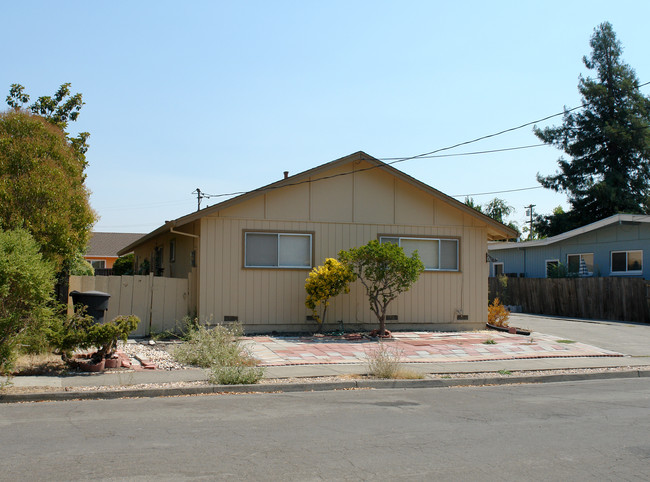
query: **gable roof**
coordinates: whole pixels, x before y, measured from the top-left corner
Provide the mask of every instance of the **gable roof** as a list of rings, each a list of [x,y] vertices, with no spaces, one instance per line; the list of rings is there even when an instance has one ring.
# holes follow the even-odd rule
[[[650,223],[650,215],[622,214],[617,214],[604,219],[564,233],[544,239],[520,242],[499,242],[489,243],[488,250],[501,250],[513,248],[519,248],[538,247],[550,245],[568,239],[615,224],[629,224]]]
[[[488,236],[494,239],[509,239],[518,236],[517,231],[485,215],[428,185],[377,159],[360,150],[352,154],[305,171],[248,192],[168,222],[123,249],[119,253],[125,253],[131,251],[138,245],[163,233],[224,209],[243,202],[269,191],[304,183],[309,183],[344,175],[349,173],[342,173],[310,179],[318,174],[355,161],[366,161],[374,166],[367,168],[358,169],[350,172],[361,172],[372,169],[380,169],[422,190],[440,200],[452,205],[463,212],[470,215],[488,225]]]
[[[93,232],[91,236],[86,254],[86,256],[101,257],[117,257],[120,250],[136,241],[145,235],[142,233],[127,233],[105,232]]]

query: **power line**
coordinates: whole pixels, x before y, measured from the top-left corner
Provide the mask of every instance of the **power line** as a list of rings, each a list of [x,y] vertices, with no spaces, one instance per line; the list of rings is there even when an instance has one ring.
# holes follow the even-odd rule
[[[452,145],[444,147],[431,151],[411,156],[399,158],[394,158],[385,164],[391,165],[416,159],[425,158],[442,157],[444,156],[434,156],[435,154],[462,146],[472,144],[487,139],[495,137],[527,127],[571,112],[588,106],[590,103],[582,103],[581,105],[568,109],[564,108],[562,112],[555,113],[523,124]],[[348,171],[328,176],[275,186],[267,186],[248,191],[241,191],[228,193],[214,194],[201,193],[203,197],[225,197],[234,196],[258,192],[270,191],[275,189],[311,183],[375,169],[382,166],[377,165],[352,171]],[[492,194],[525,190],[537,189],[543,186],[526,188],[488,193],[473,194],[473,195]],[[638,88],[648,85],[650,85],[650,81],[638,85]],[[472,155],[472,153],[459,154],[462,155]],[[528,146],[523,146],[519,148],[528,148]],[[494,150],[495,153],[501,150]]]
[[[530,145],[507,148],[489,150],[468,152],[462,153],[448,154],[434,155],[422,156],[418,159],[429,158],[437,158],[454,157],[484,154],[502,152],[518,150],[526,149],[544,146],[549,146],[543,143],[541,144]],[[383,161],[399,160],[404,158],[388,157],[390,158],[377,158]]]
[[[531,187],[506,190],[488,192],[476,193],[456,195],[449,196],[454,198],[461,197],[467,197],[485,195],[499,194],[506,193],[524,191],[539,189],[543,188],[543,186],[535,186]]]

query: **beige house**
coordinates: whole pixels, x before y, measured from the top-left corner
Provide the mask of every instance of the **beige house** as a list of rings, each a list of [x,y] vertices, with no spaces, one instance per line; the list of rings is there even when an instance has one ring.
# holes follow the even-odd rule
[[[427,269],[408,293],[403,294],[388,307],[387,328],[399,329],[465,330],[483,327],[487,317],[488,241],[516,237],[516,232],[433,188],[362,152],[353,154],[290,177],[207,208],[171,221],[122,249],[120,253],[135,252],[137,268],[148,265],[158,276],[190,278],[191,305],[202,321],[209,323],[239,320],[248,332],[295,331],[314,330],[316,326],[304,304],[305,296],[304,284],[310,270],[341,250],[363,245],[374,239],[399,243],[408,254],[417,249]],[[362,285],[356,281],[348,295],[341,295],[333,300],[327,313],[325,329],[338,327],[341,320],[347,329],[376,328],[376,317],[370,312]]]

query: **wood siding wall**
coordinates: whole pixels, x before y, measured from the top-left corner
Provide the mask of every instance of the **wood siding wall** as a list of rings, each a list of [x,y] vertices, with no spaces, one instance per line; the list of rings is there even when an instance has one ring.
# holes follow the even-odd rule
[[[505,291],[496,278],[489,278],[490,300],[496,296],[500,297],[504,304],[521,305],[524,312],[529,313],[583,318],[646,322],[650,322],[650,313],[648,303],[648,289],[650,285],[644,279],[615,277],[602,277],[598,278],[565,278],[557,279],[535,278],[508,278]]]
[[[340,250],[362,245],[382,234],[440,236],[460,238],[460,272],[424,272],[411,291],[400,296],[389,308],[389,315],[398,315],[398,322],[388,322],[389,326],[405,328],[414,327],[443,330],[473,328],[484,325],[486,318],[488,265],[486,261],[486,228],[467,226],[438,226],[320,222],[278,221],[230,218],[213,216],[201,219],[201,257],[199,313],[204,322],[223,322],[225,316],[237,316],[248,332],[258,331],[315,329],[316,323],[306,321],[306,316],[311,314],[304,305],[305,295],[304,284],[310,270],[256,269],[243,269],[243,231],[248,230],[297,231],[314,233],[314,261],[317,267],[328,257],[335,257]],[[346,326],[373,326],[377,323],[370,311],[362,286],[358,282],[353,285],[350,295],[341,295],[332,301],[326,319],[330,327],[338,327],[338,321],[342,320]],[[469,316],[468,321],[456,321],[457,310]]]

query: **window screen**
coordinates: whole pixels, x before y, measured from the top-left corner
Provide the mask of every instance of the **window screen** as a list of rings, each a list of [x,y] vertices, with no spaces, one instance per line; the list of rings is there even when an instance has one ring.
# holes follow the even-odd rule
[[[268,267],[291,268],[310,268],[312,255],[311,251],[312,243],[311,234],[266,233],[250,233],[245,233],[245,267]]]
[[[245,265],[252,267],[267,267],[278,266],[278,234],[246,233],[246,250],[245,248],[246,261]]]
[[[417,250],[419,257],[425,266],[425,270],[437,270],[458,271],[458,251],[459,241],[456,239],[414,238],[385,236],[380,236],[380,242],[384,243],[388,242],[400,245],[407,256],[411,256]]]
[[[413,252],[417,250],[418,254],[426,269],[439,269],[439,241],[426,239],[401,239],[400,244],[407,256],[412,256]]]
[[[311,267],[311,237],[307,235],[285,235],[281,234],[279,237],[279,266],[286,267]]]

